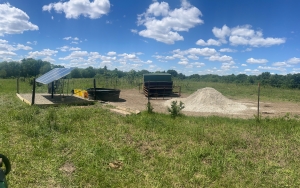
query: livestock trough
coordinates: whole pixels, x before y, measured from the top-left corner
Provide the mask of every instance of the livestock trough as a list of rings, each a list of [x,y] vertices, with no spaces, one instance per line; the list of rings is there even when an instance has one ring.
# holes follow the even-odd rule
[[[94,100],[111,101],[118,101],[119,99],[120,94],[120,90],[116,89],[100,88],[89,88],[86,90],[88,93],[88,98]]]

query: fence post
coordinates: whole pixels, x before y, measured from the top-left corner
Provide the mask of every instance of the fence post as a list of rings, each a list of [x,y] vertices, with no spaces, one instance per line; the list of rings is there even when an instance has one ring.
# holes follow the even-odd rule
[[[258,107],[257,110],[258,108],[257,113],[257,118],[259,118],[259,112],[260,108],[259,110],[260,104],[260,83],[258,83],[258,105],[257,103]]]
[[[35,88],[36,82],[34,77],[33,81],[33,85],[32,96],[32,100],[31,105],[34,105],[35,101]]]
[[[54,80],[51,84],[51,97],[53,100],[54,94]]]
[[[19,76],[17,79],[17,92],[19,95]]]
[[[93,80],[94,86],[94,100],[96,100],[96,79]]]

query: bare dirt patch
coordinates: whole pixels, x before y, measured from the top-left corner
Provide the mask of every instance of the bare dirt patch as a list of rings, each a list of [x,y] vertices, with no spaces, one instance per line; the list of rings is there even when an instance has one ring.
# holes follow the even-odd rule
[[[229,111],[225,113],[219,110],[213,111],[212,110],[208,111],[183,111],[184,115],[199,116],[209,116],[213,115],[230,117],[249,118],[253,118],[256,113],[257,115],[257,101],[253,101],[246,99],[238,100],[234,100],[225,98],[226,99],[222,98],[225,96],[216,95],[216,99],[221,98],[224,106],[227,100],[228,103],[234,104],[243,109],[244,110]],[[267,116],[272,117],[283,116],[289,113],[292,115],[296,115],[300,116],[300,103],[283,102],[279,102],[275,103],[264,101],[260,101],[260,111],[262,116],[265,117]],[[128,90],[122,90],[120,94],[120,100],[117,102],[111,102],[107,103],[114,106],[118,106],[135,110],[139,110],[141,111],[146,110],[146,105],[148,101],[147,97],[144,96],[144,94],[135,89],[130,89]],[[193,95],[182,94],[181,97],[171,98],[153,98],[150,100],[151,104],[154,108],[154,112],[168,113],[167,108],[165,105],[165,102],[170,99],[175,100],[184,100],[189,97]],[[212,105],[218,104],[218,101],[211,101]],[[199,98],[199,106],[203,105]],[[211,100],[215,100],[208,96],[207,97]],[[185,104],[186,108],[188,108],[187,104]]]

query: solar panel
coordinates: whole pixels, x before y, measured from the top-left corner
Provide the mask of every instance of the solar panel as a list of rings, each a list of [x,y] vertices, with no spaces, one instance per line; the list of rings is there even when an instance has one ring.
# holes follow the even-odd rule
[[[69,74],[75,67],[70,67],[72,68],[55,68],[52,70],[43,75],[36,79],[36,83],[37,82],[45,84],[48,84],[65,76]]]

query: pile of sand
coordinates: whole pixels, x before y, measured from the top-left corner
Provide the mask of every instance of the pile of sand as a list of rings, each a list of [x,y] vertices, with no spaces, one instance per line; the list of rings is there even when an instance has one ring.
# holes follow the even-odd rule
[[[228,114],[232,113],[236,113],[248,109],[245,105],[235,102],[229,99],[224,96],[219,92],[213,88],[207,87],[206,88],[200,89],[199,89],[187,98],[173,99],[166,101],[165,104],[166,106],[170,106],[171,102],[177,100],[178,102],[181,101],[183,102],[185,107],[182,111],[201,112],[212,112]]]

